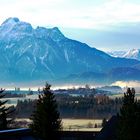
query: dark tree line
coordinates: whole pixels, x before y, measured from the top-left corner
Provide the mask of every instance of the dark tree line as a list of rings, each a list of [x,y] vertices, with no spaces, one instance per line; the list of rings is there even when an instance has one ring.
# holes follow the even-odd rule
[[[5,93],[4,95],[4,91],[2,88],[0,91],[0,130],[10,129],[8,128],[10,128],[10,124],[12,124],[13,118],[12,119],[12,114],[14,110],[12,107],[7,107],[5,106],[7,102],[7,100],[2,100],[3,97],[4,99]]]
[[[116,114],[119,110],[122,103],[122,100],[117,98],[114,100],[115,99],[111,99],[107,96],[103,95],[98,96],[88,95],[90,96],[86,96],[82,97],[83,96],[77,97],[73,97],[69,96],[59,97],[60,99],[58,101],[59,109],[62,116],[63,117],[67,117],[84,118],[109,118],[114,114]]]
[[[23,118],[29,118],[34,110],[35,110],[35,107],[37,100],[32,100],[28,99],[30,100],[23,100],[25,101],[19,100],[18,99],[17,105],[15,109],[15,113],[16,117]]]
[[[122,100],[121,98],[111,99],[107,96],[103,95],[97,96],[92,95],[84,96],[79,96],[75,97],[68,95],[57,95],[56,93],[55,97],[58,104],[58,108],[60,113],[60,116],[63,118],[71,118],[69,117],[76,118],[110,118],[110,117],[118,112],[122,104]],[[18,101],[16,108],[16,113],[17,117],[29,117],[32,113],[34,109],[34,105],[36,104],[36,99],[35,101],[31,100],[26,100],[24,101]]]

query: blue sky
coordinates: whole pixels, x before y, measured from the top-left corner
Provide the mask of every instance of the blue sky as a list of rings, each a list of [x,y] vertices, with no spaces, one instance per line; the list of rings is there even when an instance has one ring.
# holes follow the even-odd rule
[[[31,23],[34,27],[39,26],[52,27],[56,26],[60,28],[63,33],[68,37],[84,42],[88,44],[92,47],[95,47],[99,49],[107,51],[114,50],[126,50],[134,48],[140,48],[140,0],[0,0],[0,24],[9,17],[17,17],[21,20]]]

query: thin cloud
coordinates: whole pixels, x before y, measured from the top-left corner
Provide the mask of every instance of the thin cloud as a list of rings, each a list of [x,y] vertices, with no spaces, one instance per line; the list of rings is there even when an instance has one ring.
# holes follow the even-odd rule
[[[132,87],[137,88],[135,87],[140,87],[140,81],[117,81],[111,85],[118,86],[119,86],[123,88],[126,87]]]
[[[140,3],[135,3],[135,0],[131,1],[121,0],[100,0],[100,2],[91,0],[82,1],[78,0],[77,1],[73,0],[20,0],[4,0],[0,1],[0,18],[1,16],[0,22],[2,23],[6,18],[11,17],[18,17],[22,20],[28,21],[29,22],[36,26],[38,25],[47,26],[71,27],[76,28],[104,28],[104,26],[108,25],[124,23],[131,23],[140,22]]]

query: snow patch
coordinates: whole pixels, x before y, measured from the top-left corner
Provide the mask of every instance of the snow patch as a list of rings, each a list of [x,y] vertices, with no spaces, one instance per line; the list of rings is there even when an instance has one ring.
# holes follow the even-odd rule
[[[15,45],[13,44],[9,44],[11,45],[6,45],[5,49],[9,49],[13,47]]]
[[[64,50],[64,53],[66,61],[69,62],[70,61],[68,55],[67,50]]]
[[[20,52],[20,56],[24,54],[29,48],[31,48],[32,45],[28,45],[30,46],[26,46],[25,48],[21,48]]]
[[[127,53],[122,56],[126,58],[136,59],[140,60],[140,49],[133,49],[127,52]]]

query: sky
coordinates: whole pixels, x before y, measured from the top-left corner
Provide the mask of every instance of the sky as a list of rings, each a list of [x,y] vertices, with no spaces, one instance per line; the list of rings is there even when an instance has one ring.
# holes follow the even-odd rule
[[[88,44],[89,45],[98,49],[106,51],[112,51],[116,50],[118,51],[127,50],[135,48],[140,48],[140,0],[0,0],[0,24],[5,20],[10,17],[17,17],[21,20],[31,23],[34,28],[37,26],[52,27],[59,27],[62,32],[69,38],[75,39]]]

